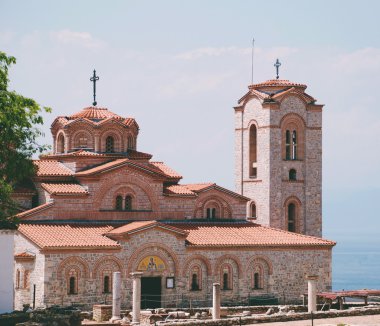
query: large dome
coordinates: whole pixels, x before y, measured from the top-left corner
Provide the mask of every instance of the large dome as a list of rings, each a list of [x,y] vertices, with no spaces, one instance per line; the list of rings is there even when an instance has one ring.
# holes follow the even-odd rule
[[[91,120],[101,120],[111,118],[122,119],[124,118],[110,111],[106,108],[91,107],[87,107],[76,113],[72,114],[69,118],[70,120],[80,118],[85,118]]]

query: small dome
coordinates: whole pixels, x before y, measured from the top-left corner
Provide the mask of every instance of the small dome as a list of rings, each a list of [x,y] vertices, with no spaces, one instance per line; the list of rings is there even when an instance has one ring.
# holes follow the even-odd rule
[[[268,80],[264,82],[258,84],[254,84],[249,86],[249,89],[253,89],[261,91],[263,90],[277,88],[289,87],[293,87],[305,89],[307,88],[307,85],[298,83],[290,82],[289,80],[271,79],[273,80]]]
[[[101,120],[110,118],[123,119],[122,117],[110,111],[106,108],[91,107],[87,107],[76,113],[70,116],[69,115],[69,119],[85,118],[91,120]]]

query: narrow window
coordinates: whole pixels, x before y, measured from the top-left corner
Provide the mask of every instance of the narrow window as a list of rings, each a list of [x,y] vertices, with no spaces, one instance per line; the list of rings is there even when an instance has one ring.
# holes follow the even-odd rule
[[[71,276],[69,280],[69,294],[75,294],[77,293],[76,288],[76,278],[73,276]]]
[[[292,158],[293,160],[297,160],[297,132],[294,130],[292,134]]]
[[[114,138],[112,136],[108,136],[106,139],[106,152],[112,153],[113,151],[114,153]]]
[[[127,211],[131,211],[132,209],[132,197],[129,195],[125,197],[125,210]]]
[[[224,272],[223,275],[223,290],[228,290],[229,288],[229,277],[228,272]]]
[[[16,289],[19,289],[20,287],[20,270],[17,269],[16,276]]]
[[[107,275],[105,276],[104,277],[103,292],[106,293],[110,293],[110,277]]]
[[[197,273],[193,273],[192,276],[191,289],[192,291],[199,290],[198,274]]]
[[[254,275],[254,289],[259,289],[260,287],[260,276],[258,272],[255,272]]]
[[[64,142],[65,142],[63,134],[61,134],[58,136],[57,145],[57,153],[64,153]]]
[[[211,218],[211,210],[212,209],[208,208],[206,210],[206,215],[207,219]]]
[[[290,169],[289,172],[289,180],[293,181],[297,180],[296,174],[296,170],[294,169]]]
[[[30,279],[30,272],[29,270],[25,270],[24,273],[24,289],[29,289]]]
[[[214,218],[212,219],[216,218],[216,208],[212,208],[211,211],[211,218]]]
[[[134,143],[135,143],[134,138],[135,137],[129,136],[128,139],[128,149],[133,149],[135,148]]]
[[[116,197],[116,202],[115,209],[118,210],[122,210],[122,195],[121,197],[120,195]]]
[[[249,176],[253,178],[257,178],[257,169],[255,165],[257,161],[257,129],[255,125],[251,125],[250,129],[249,138]]]
[[[296,207],[294,203],[290,203],[288,206],[288,231],[293,232],[295,232],[296,214]]]
[[[291,143],[290,137],[291,139],[290,135],[290,131],[288,130],[286,130],[286,140],[285,144],[286,154],[286,160],[290,160],[291,158],[291,150],[290,141]]]
[[[251,212],[250,217],[252,218],[256,218],[257,216],[256,206],[255,203],[251,203],[251,210],[250,210]]]

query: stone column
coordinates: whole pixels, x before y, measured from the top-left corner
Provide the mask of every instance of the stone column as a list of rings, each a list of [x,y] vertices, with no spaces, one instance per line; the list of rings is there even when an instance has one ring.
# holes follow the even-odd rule
[[[212,316],[213,320],[220,319],[220,283],[213,283],[213,301],[212,312]]]
[[[99,136],[100,135],[96,134],[94,136],[94,151],[96,152],[100,152],[100,141]]]
[[[112,322],[122,319],[120,317],[121,297],[121,273],[119,272],[114,272],[113,275],[113,285],[112,292],[113,296],[112,303],[112,318],[109,320]]]
[[[140,323],[140,318],[141,298],[141,277],[143,273],[141,272],[134,272],[129,274],[132,276],[133,284],[132,306],[132,325],[136,325]]]
[[[318,276],[316,275],[308,275],[306,278],[308,282],[308,312],[316,312],[317,310],[317,296],[316,285],[318,278]]]

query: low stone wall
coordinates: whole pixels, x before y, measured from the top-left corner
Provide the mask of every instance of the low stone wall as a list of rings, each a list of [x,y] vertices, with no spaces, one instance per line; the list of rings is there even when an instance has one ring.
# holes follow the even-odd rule
[[[244,325],[260,323],[277,322],[281,322],[301,320],[311,320],[313,314],[314,319],[330,318],[339,317],[355,316],[368,315],[380,315],[380,308],[361,308],[359,309],[354,309],[339,311],[324,311],[316,312],[311,315],[310,313],[295,313],[280,315],[272,315],[241,317],[237,317],[215,320],[195,320],[181,321],[177,320],[172,322],[160,322],[159,325],[169,325],[174,324],[178,326],[196,326],[200,325],[217,326]]]

